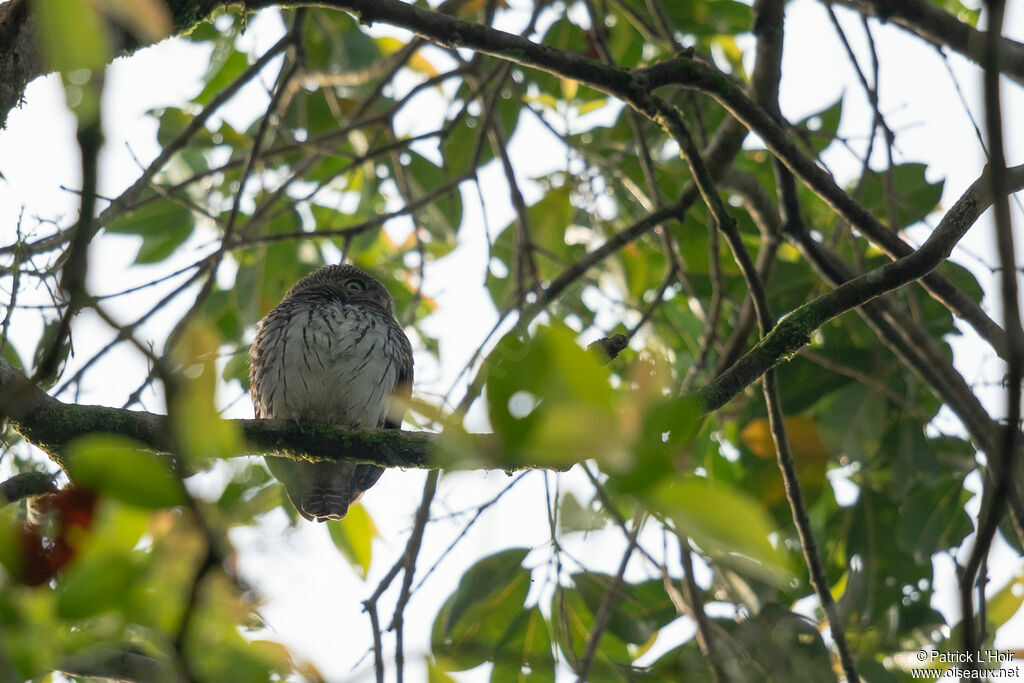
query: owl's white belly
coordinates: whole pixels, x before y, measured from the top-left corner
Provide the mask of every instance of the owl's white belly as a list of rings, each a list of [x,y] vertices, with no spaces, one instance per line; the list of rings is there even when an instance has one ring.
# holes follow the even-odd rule
[[[275,369],[268,377],[264,377],[256,395],[257,413],[267,417],[313,420],[337,424],[351,429],[380,427],[388,414],[391,393],[397,384],[399,368],[387,359],[397,357],[396,341],[387,323],[374,313],[364,308],[340,305],[304,307],[267,337],[265,367]]]

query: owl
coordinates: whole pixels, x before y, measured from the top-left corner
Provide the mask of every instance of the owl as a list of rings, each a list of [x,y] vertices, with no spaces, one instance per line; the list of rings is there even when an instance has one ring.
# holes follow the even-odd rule
[[[304,422],[332,424],[350,430],[400,427],[402,420],[401,400],[409,397],[413,380],[413,360],[410,342],[394,316],[392,299],[386,288],[366,271],[351,265],[324,266],[298,281],[261,321],[250,354],[250,391],[257,418],[284,418]],[[267,457],[268,468],[283,485],[296,510],[307,520],[327,521],[344,518],[348,508],[379,479],[384,469],[372,465],[341,462],[300,462],[278,457]]]

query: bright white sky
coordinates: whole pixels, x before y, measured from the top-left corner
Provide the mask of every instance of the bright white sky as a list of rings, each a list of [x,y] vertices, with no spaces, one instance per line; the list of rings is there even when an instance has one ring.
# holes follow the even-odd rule
[[[257,528],[239,530],[233,538],[241,552],[240,572],[269,598],[262,611],[274,636],[314,663],[330,681],[369,679],[372,657],[354,665],[370,646],[368,622],[360,605],[403,548],[411,517],[419,501],[423,473],[389,471],[363,500],[381,532],[370,577],[361,582],[333,547],[323,526],[305,524],[290,532],[283,512],[273,513]],[[881,62],[881,107],[898,136],[897,161],[925,161],[933,178],[946,178],[942,205],[948,207],[977,176],[984,163],[976,137],[939,54],[899,30],[872,22]],[[35,228],[37,216],[67,226],[77,209],[77,196],[63,188],[79,187],[74,127],[56,78],[47,76],[29,86],[24,106],[13,113],[0,137],[0,245],[13,242],[19,214],[24,207],[23,231]],[[180,105],[197,92],[209,58],[204,49],[173,39],[117,62],[109,69],[104,111],[106,145],[102,159],[101,195],[116,196],[138,176],[141,166],[157,155],[154,120],[143,115],[151,108]],[[441,306],[429,325],[442,335],[440,367],[418,356],[416,393],[429,398],[444,393],[496,318],[483,286],[485,249],[476,192],[464,192],[466,240],[452,256],[427,271],[427,291]],[[507,547],[541,543],[526,564],[541,567],[547,560],[544,474],[533,473],[484,516],[412,601],[406,615],[409,680],[420,680],[432,619],[462,573],[476,558]],[[788,4],[781,107],[792,121],[824,108],[846,92],[846,108],[840,134],[860,142],[867,131],[866,101],[821,6],[808,0]],[[80,395],[62,399],[119,406],[145,372],[142,360],[124,345],[91,371]],[[128,270],[136,251],[133,239],[102,238],[93,248],[90,289],[99,293],[115,291],[171,269]],[[435,517],[475,508],[510,482],[501,472],[469,472],[445,476],[433,509]],[[526,116],[509,149],[519,177],[532,177],[565,166],[566,158]],[[625,544],[615,531],[567,540],[568,551],[593,570],[614,572]],[[1024,120],[1024,92],[1005,80],[1004,103],[1009,164],[1024,162],[1024,131],[1012,123]],[[974,258],[959,256],[991,292],[992,279],[986,264],[996,263],[987,216],[970,233],[964,243]],[[1003,369],[989,357],[981,357],[976,341],[969,336],[955,341],[958,364],[970,383],[999,378]],[[419,567],[430,567],[468,518],[463,514],[429,525]],[[498,169],[491,166],[482,173],[483,182],[499,189],[488,193],[487,219],[492,231],[506,224],[513,216]],[[107,343],[109,330],[86,314],[75,327],[75,351],[79,363]],[[224,117],[244,127],[266,102],[262,85],[250,87],[224,110]],[[269,47],[280,35],[281,21],[272,11],[251,22],[244,38],[255,54]],[[978,70],[953,54],[949,60],[977,120],[981,121]],[[39,315],[20,313],[15,319],[12,338],[23,358],[30,357],[41,328]],[[1006,549],[998,549],[990,564],[995,589],[1021,569]],[[160,295],[149,289],[140,296],[119,298],[113,313],[128,321]],[[192,300],[186,296],[142,333],[160,339]],[[251,407],[236,385],[219,396],[231,417],[252,417]],[[952,586],[952,562],[939,558],[935,562],[950,591],[935,603],[948,614],[957,614]],[[827,161],[842,179],[856,172],[854,158],[834,145]],[[1004,33],[1024,40],[1024,5],[1011,2]],[[686,626],[669,629],[645,659],[652,659],[690,635]],[[1024,648],[1024,621],[1019,614],[1015,628],[1003,629],[996,646]],[[563,475],[559,484],[587,500],[591,494],[583,476]],[[859,20],[839,12],[849,35],[861,49]],[[634,561],[626,578],[645,579],[650,569]],[[182,258],[192,260],[204,249],[201,240],[192,240]],[[662,541],[654,532],[641,539],[656,552]],[[1000,407],[1002,395],[993,388],[982,397]],[[150,394],[144,399],[150,410],[163,410],[158,398]],[[387,622],[392,598],[381,601],[381,619]],[[536,581],[531,601],[546,582]],[[1015,208],[1015,225],[1022,226],[1020,209]],[[201,484],[215,488],[217,476]]]

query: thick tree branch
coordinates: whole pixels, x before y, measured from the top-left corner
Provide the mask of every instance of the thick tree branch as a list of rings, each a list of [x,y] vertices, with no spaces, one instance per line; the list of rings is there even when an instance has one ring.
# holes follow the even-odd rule
[[[158,453],[169,453],[171,449],[170,430],[166,416],[147,412],[98,406],[65,403],[46,394],[6,361],[0,357],[0,418],[32,444],[44,451],[64,469],[67,445],[78,436],[94,433],[111,433],[133,438]],[[392,430],[370,430],[362,432],[350,432],[330,426],[301,425],[285,420],[231,420],[245,437],[246,454],[278,456],[315,461],[350,461],[376,464],[385,467],[422,468],[436,467],[429,458],[438,434]],[[487,436],[479,437],[481,447],[485,447]]]

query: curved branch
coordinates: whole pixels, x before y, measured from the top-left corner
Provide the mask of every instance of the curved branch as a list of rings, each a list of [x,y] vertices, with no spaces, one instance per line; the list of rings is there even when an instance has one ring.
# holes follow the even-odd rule
[[[971,185],[943,218],[933,233],[916,251],[846,282],[829,292],[799,307],[784,318],[749,352],[727,371],[696,393],[706,412],[717,410],[768,370],[789,358],[810,341],[810,334],[833,318],[862,305],[881,295],[925,276],[941,264],[948,257],[959,240],[994,200],[987,172]],[[1004,187],[1008,192],[1024,188],[1024,165],[1008,169]]]

